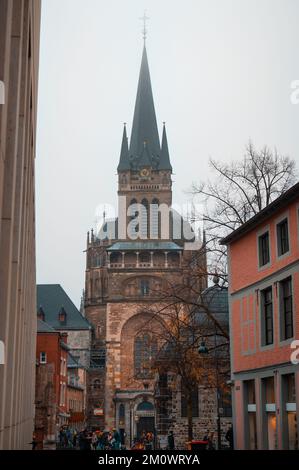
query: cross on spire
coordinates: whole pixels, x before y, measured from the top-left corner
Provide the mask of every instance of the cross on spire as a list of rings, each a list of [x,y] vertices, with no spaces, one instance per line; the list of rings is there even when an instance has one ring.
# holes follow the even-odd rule
[[[143,21],[143,28],[142,32],[144,43],[145,44],[147,36],[147,22],[149,19],[150,18],[146,16],[146,12],[145,10],[143,17],[142,17],[139,19]]]

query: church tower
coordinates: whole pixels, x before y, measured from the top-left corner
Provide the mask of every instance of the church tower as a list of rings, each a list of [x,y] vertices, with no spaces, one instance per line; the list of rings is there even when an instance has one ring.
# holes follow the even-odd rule
[[[184,249],[184,236],[174,236],[172,230],[164,232],[162,217],[170,218],[169,224],[172,229],[174,218],[159,210],[161,205],[169,209],[172,203],[172,174],[165,123],[163,127],[161,143],[159,137],[146,48],[144,44],[130,142],[128,141],[126,124],[124,128],[118,169],[118,185],[119,205],[118,218],[114,221],[104,221],[103,230],[100,234],[88,234],[86,252],[87,256],[84,310],[86,316],[93,326],[93,341],[89,374],[88,407],[90,425],[109,429],[115,427],[127,436],[127,445],[143,430],[154,431],[157,417],[154,395],[155,381],[151,366],[151,362],[159,348],[154,332],[161,327],[161,322],[153,317],[152,310],[159,306],[159,292],[166,289],[167,283],[178,283],[182,278],[184,267],[190,260],[191,252]],[[111,223],[115,228],[116,238],[108,234]],[[136,225],[132,223],[136,214],[140,216]]]

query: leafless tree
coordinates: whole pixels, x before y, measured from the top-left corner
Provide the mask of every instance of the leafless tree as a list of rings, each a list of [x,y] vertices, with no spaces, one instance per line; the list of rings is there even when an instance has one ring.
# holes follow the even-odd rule
[[[219,246],[219,239],[236,229],[267,206],[294,184],[296,177],[295,161],[286,156],[280,155],[276,149],[272,150],[266,146],[260,150],[256,150],[251,141],[247,146],[243,159],[236,162],[222,163],[210,158],[210,165],[215,175],[214,179],[207,182],[193,183],[192,192],[205,204],[202,216],[205,224],[207,239],[213,256],[214,264],[225,266],[225,248]]]
[[[147,357],[147,362],[144,366],[145,370],[151,370],[156,372],[158,378],[167,373],[180,378],[181,388],[183,388],[186,401],[188,429],[188,439],[193,440],[193,417],[192,400],[194,389],[200,385],[214,390],[218,387],[224,389],[230,373],[229,356],[229,336],[227,316],[221,319],[211,309],[204,292],[197,292],[197,287],[187,278],[185,269],[185,274],[179,284],[169,282],[165,283],[164,288],[155,293],[157,297],[157,303],[149,305],[147,312],[151,314],[143,325],[141,330],[147,331],[151,324],[159,322],[161,328],[155,328],[155,338],[160,346],[158,355],[154,358]],[[198,350],[203,340],[207,348],[207,355],[201,356]],[[188,273],[192,273],[191,277],[206,276],[206,272],[197,272],[192,269]],[[211,290],[209,301],[213,301],[213,290]],[[217,375],[215,365],[215,357],[217,357]]]

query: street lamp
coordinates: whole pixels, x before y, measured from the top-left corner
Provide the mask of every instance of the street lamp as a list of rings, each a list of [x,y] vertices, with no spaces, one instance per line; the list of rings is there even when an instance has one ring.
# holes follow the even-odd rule
[[[221,426],[220,405],[220,392],[219,385],[218,364],[217,346],[216,335],[216,330],[215,332],[215,361],[216,383],[216,394],[217,398],[216,402],[217,406],[217,436],[218,450],[221,450]],[[209,351],[204,341],[202,341],[198,349],[198,353],[201,355],[205,355],[209,353]]]

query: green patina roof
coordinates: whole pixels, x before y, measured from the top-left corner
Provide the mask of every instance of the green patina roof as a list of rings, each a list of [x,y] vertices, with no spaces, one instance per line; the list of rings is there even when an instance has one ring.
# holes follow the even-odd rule
[[[37,307],[42,307],[45,317],[45,322],[53,328],[57,330],[67,331],[68,330],[87,330],[92,328],[89,322],[85,319],[60,285],[52,284],[47,284],[43,285],[37,285]],[[59,320],[59,314],[62,308],[63,307],[66,313],[66,320],[63,324]]]
[[[181,251],[184,249],[174,242],[162,241],[141,241],[136,242],[132,241],[133,242],[117,242],[108,248],[107,251],[131,251],[129,250],[138,251],[146,250],[148,251],[152,250],[153,251],[157,250],[168,251]]]

